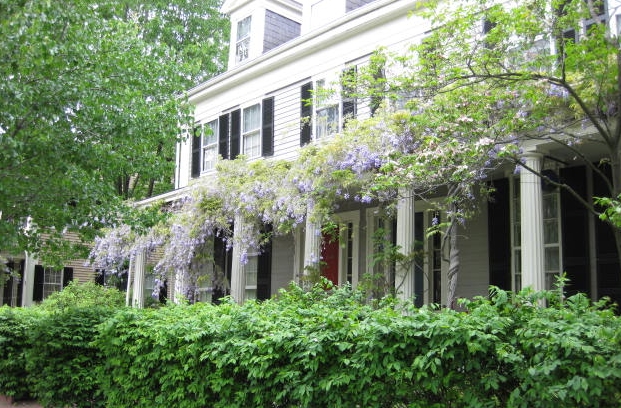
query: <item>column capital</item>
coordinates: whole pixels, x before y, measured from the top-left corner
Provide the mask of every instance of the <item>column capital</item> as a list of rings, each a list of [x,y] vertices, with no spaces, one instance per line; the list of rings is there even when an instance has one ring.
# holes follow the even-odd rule
[[[539,160],[543,159],[544,155],[543,153],[535,151],[526,151],[521,154],[521,156],[522,158],[534,160]]]

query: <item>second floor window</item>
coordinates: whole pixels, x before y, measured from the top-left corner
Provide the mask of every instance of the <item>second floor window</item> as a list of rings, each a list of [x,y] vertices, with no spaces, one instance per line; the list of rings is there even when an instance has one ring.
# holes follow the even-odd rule
[[[249,55],[250,38],[251,20],[251,15],[242,20],[237,23],[237,30],[236,53],[236,61],[239,62],[243,61],[247,59]]]
[[[248,159],[258,157],[261,155],[261,111],[260,104],[255,104],[243,110],[242,142],[242,152]]]
[[[203,159],[202,164],[202,171],[214,170],[218,154],[217,148],[218,136],[218,120],[213,120],[204,126],[202,137],[202,155]]]
[[[320,80],[316,82],[316,88],[315,98],[317,108],[315,112],[316,117],[315,124],[315,138],[320,139],[338,132],[340,126],[339,104],[335,102],[330,90],[326,88],[325,80]]]

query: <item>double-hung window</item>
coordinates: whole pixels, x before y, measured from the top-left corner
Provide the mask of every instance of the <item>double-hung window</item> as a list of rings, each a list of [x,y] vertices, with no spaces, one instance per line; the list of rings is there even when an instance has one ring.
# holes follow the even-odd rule
[[[316,89],[315,99],[317,108],[315,112],[315,138],[320,139],[338,132],[340,123],[339,104],[333,101],[329,94],[330,91],[326,88],[325,80],[317,80],[315,89]]]
[[[218,120],[213,120],[205,125],[203,128],[202,141],[202,171],[214,170],[218,154],[218,134],[219,130],[218,125]]]
[[[242,20],[237,23],[236,60],[236,62],[240,62],[246,60],[249,56],[250,39],[251,23],[251,15]]]
[[[58,268],[43,267],[42,265],[35,265],[33,292],[32,300],[35,302],[43,301],[48,296],[63,289],[73,278],[73,268],[67,267],[58,269]]]
[[[249,159],[255,158],[261,156],[261,104],[256,104],[243,109],[242,141],[242,153]]]
[[[43,279],[43,299],[54,293],[62,290],[62,279],[63,273],[62,269],[57,269],[47,267],[49,268],[45,268]]]

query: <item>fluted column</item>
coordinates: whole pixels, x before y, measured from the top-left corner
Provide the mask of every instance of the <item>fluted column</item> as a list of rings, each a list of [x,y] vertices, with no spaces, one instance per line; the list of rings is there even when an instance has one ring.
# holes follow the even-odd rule
[[[231,290],[230,295],[239,304],[243,303],[245,299],[245,276],[244,265],[242,262],[242,251],[244,250],[241,239],[242,235],[244,219],[241,215],[236,215],[234,221],[233,237],[232,260],[233,258],[232,264],[230,286]]]
[[[132,296],[132,306],[136,308],[144,308],[144,293],[145,267],[145,251],[139,251],[136,255],[133,262],[134,274],[134,284]]]
[[[540,173],[542,165],[542,154],[530,152],[523,155],[524,165],[520,173],[521,247],[521,260],[522,265],[521,276],[523,288],[530,286],[537,291],[545,289],[544,250],[543,219],[543,208],[542,204],[543,196],[540,177],[526,168]]]
[[[397,221],[396,244],[399,248],[400,253],[406,256],[406,259],[413,260],[410,262],[397,262],[395,274],[395,287],[398,297],[404,300],[412,300],[415,294],[415,286],[414,282],[415,274],[415,266],[412,255],[415,247],[415,199],[412,191],[403,189],[400,193],[400,197],[397,206]]]
[[[301,283],[303,286],[308,283],[304,278],[308,277],[311,271],[318,271],[320,266],[322,236],[321,229],[321,222],[314,217],[312,211],[313,207],[312,203],[309,202],[305,224],[304,257],[302,276],[302,281]]]

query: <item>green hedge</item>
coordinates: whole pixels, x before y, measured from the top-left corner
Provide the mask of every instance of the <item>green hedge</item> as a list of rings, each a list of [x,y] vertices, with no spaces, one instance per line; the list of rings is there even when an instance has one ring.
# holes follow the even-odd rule
[[[369,307],[359,293],[343,289],[328,291],[318,288],[308,293],[294,287],[276,299],[260,303],[177,306],[172,305],[156,310],[119,309],[97,307],[65,308],[56,312],[0,308],[0,392],[11,395],[34,393],[46,407],[78,406],[136,407],[392,407],[552,407],[617,407],[621,398],[621,324],[618,316],[600,304],[594,306],[582,295],[557,302],[554,293],[535,294],[526,292],[517,295],[495,290],[492,296],[463,304],[464,311],[404,308],[392,301]]]
[[[6,305],[0,308],[0,394],[12,397],[16,399],[24,399],[30,397],[30,387],[27,381],[26,362],[26,351],[31,348],[30,338],[33,328],[37,326],[42,313],[37,309],[33,308],[11,308]]]
[[[31,394],[45,407],[93,407],[104,406],[102,397],[99,393],[99,380],[97,376],[97,367],[103,363],[103,357],[99,351],[92,343],[98,332],[98,325],[114,314],[115,309],[97,306],[93,307],[64,309],[57,313],[49,313],[44,319],[40,319],[37,326],[33,328],[30,337],[30,347],[26,352],[26,367]]]
[[[110,289],[91,283],[78,284],[73,282],[62,291],[49,296],[41,305],[25,308],[0,307],[0,393],[18,399],[35,398],[46,406],[67,406],[84,407],[101,406],[102,397],[96,396],[100,388],[95,369],[102,362],[100,352],[91,344],[98,331],[98,325],[115,313],[124,302],[124,295],[116,289]]]
[[[543,296],[525,293],[515,297],[497,290],[491,300],[481,299],[465,304],[467,313],[429,308],[402,310],[390,304],[377,308],[366,306],[350,291],[338,290],[330,297],[321,289],[307,294],[295,289],[277,300],[257,303],[169,307],[158,311],[124,310],[106,322],[96,343],[107,357],[100,376],[108,406],[121,407],[442,407],[549,407],[556,403],[566,407],[618,406],[621,395],[621,324],[613,312],[594,307],[582,296],[573,297],[560,304],[542,308]]]

